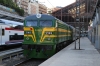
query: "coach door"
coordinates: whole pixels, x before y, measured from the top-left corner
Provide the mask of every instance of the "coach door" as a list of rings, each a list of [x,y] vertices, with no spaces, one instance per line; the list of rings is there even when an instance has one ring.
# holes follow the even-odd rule
[[[4,28],[3,30],[2,26],[0,26],[0,45],[4,44],[5,43],[3,38],[4,34]]]
[[[2,43],[2,26],[0,26],[0,46]]]

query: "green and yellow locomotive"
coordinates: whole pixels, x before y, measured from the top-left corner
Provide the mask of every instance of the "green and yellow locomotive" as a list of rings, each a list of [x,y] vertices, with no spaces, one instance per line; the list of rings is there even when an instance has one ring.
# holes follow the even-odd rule
[[[56,52],[60,50],[64,47],[70,43],[66,43],[73,40],[73,35],[72,37],[73,31],[69,25],[54,17],[50,15],[44,14],[35,14],[37,15],[32,15],[25,18],[24,25],[24,41],[22,45],[23,50],[24,48],[23,54],[24,52],[24,56],[26,56],[28,58],[48,58],[55,54]]]

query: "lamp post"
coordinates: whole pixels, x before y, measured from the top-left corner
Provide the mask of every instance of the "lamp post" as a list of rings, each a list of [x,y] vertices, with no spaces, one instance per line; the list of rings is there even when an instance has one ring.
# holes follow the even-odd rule
[[[61,9],[61,21],[62,19],[62,7]]]
[[[76,22],[75,25],[75,47],[74,47],[76,50]],[[75,23],[76,21],[75,20],[77,19],[74,19]]]
[[[76,0],[76,23],[78,23],[78,27],[79,27],[79,50],[80,50],[80,0]],[[77,28],[75,27],[75,29]],[[77,43],[75,42],[75,43]],[[75,44],[76,45],[76,44]],[[75,49],[76,49],[76,48]]]
[[[83,29],[84,27],[83,32],[83,36],[84,34],[84,28],[85,30],[84,21],[84,15],[83,17]]]

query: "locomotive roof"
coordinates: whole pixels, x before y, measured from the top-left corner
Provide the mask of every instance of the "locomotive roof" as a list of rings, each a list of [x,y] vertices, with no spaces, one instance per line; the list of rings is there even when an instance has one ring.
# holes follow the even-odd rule
[[[28,16],[24,19],[27,20],[34,20],[39,19],[46,20],[44,19],[52,20],[56,20],[56,19],[60,21],[61,21],[62,24],[66,24],[68,27],[69,25],[58,19],[51,15],[45,14],[41,14],[41,17],[39,18],[37,18],[37,14],[35,14],[33,15]]]
[[[45,20],[46,19],[51,20],[55,20],[55,17],[52,16],[47,14],[41,14],[41,17],[39,18],[37,18],[37,14],[33,15],[31,15],[26,17],[25,20],[33,20],[40,19]]]
[[[69,26],[73,29],[74,29],[76,28],[70,25]]]

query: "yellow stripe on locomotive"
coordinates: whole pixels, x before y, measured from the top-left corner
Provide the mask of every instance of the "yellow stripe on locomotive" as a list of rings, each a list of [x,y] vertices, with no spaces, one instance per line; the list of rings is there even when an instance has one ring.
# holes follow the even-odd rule
[[[32,38],[33,41],[36,42],[36,38],[35,34],[34,29],[33,27],[24,27],[24,41],[26,39],[28,41]]]
[[[28,42],[29,39],[32,39],[33,42],[37,42],[39,40],[40,43],[45,42],[51,42],[49,41],[53,38],[57,38],[56,31],[57,33],[57,28],[53,27],[44,27],[43,30],[38,29],[40,30],[36,30],[32,27],[24,27],[24,34],[25,32],[24,36]],[[41,32],[41,38],[36,40],[36,36],[35,33],[36,35],[35,31]],[[68,33],[66,32],[70,33],[70,31],[63,29],[59,28],[58,31],[59,32],[65,32]],[[70,34],[65,34],[67,35],[58,35],[58,37],[65,37],[63,36],[67,37],[65,36],[70,36]],[[48,40],[47,41],[45,40],[47,37]]]

